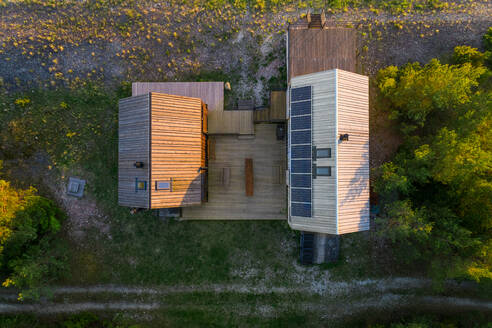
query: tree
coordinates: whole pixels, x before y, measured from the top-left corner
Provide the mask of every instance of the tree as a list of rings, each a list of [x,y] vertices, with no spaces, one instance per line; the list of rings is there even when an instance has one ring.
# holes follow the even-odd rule
[[[441,125],[437,123],[442,121],[443,116],[453,115],[453,108],[469,102],[475,88],[479,83],[479,79],[487,70],[482,66],[475,67],[469,62],[459,65],[442,65],[438,59],[432,59],[429,64],[422,67],[419,63],[408,64],[400,69],[394,66],[387,67],[379,72],[377,77],[379,89],[384,98],[388,100],[391,108],[390,118],[398,120],[403,134],[407,136],[412,135],[417,135],[421,133],[434,133]],[[435,120],[427,125],[427,120]],[[421,131],[425,127],[428,131]]]
[[[14,286],[22,290],[19,299],[39,297],[41,289],[46,286],[49,282],[62,276],[66,273],[66,255],[62,248],[56,235],[60,228],[65,216],[63,212],[50,200],[36,194],[36,190],[32,187],[26,190],[16,189],[7,181],[0,179],[0,271],[4,277],[3,287]]]
[[[377,168],[377,180],[374,187],[383,200],[383,210],[379,221],[382,234],[392,243],[395,257],[407,264],[424,263],[435,278],[468,277],[479,281],[484,278],[492,278],[492,91],[487,79],[491,72],[483,64],[484,54],[471,47],[456,47],[451,65],[443,64],[434,59],[424,66],[415,63],[399,68],[391,66],[378,72],[378,86],[382,97],[389,105],[389,117],[397,122],[404,140],[393,160]]]

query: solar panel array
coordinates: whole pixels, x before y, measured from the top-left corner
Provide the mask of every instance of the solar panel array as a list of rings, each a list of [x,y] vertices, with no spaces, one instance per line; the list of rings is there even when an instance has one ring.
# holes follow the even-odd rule
[[[306,87],[292,88],[290,96],[290,156],[291,160],[290,167],[290,186],[291,216],[312,217],[312,139],[311,135],[312,127],[312,103],[311,94],[312,96],[311,85]]]

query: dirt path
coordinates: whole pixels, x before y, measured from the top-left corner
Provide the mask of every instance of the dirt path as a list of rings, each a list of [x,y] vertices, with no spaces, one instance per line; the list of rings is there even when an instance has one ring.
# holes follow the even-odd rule
[[[179,286],[146,287],[132,286],[104,285],[82,287],[64,286],[52,288],[53,298],[36,303],[20,303],[16,301],[16,294],[12,291],[0,293],[0,313],[30,313],[43,314],[74,313],[86,311],[149,311],[168,308],[211,310],[224,307],[229,311],[243,315],[257,315],[269,317],[290,309],[294,306],[298,310],[318,313],[325,318],[341,318],[370,310],[389,310],[414,306],[463,310],[492,311],[492,301],[466,297],[449,297],[432,295],[430,280],[410,278],[390,278],[375,280],[358,280],[347,282],[324,281],[323,288],[315,286],[293,288],[243,285],[239,284],[227,285]],[[196,301],[197,293],[214,293],[219,299],[221,294],[232,294],[230,293],[271,296],[280,301],[273,308],[267,298],[257,302],[253,305],[240,303],[223,305]],[[457,293],[469,295],[474,286],[468,284],[448,283],[447,289]],[[292,297],[300,293],[307,296],[307,300],[296,304],[292,304]],[[194,295],[190,300],[177,304],[175,296]]]
[[[61,286],[52,288],[51,292],[54,296],[84,294],[88,296],[107,293],[123,296],[135,296],[144,295],[149,296],[156,295],[163,296],[171,294],[194,293],[199,292],[253,294],[276,294],[301,293],[313,294],[325,296],[341,296],[356,293],[365,293],[369,294],[380,293],[385,293],[391,291],[407,291],[419,289],[429,289],[431,286],[431,281],[427,279],[422,279],[402,277],[398,278],[376,279],[355,280],[348,282],[325,280],[309,286],[299,287],[284,287],[260,285],[234,284],[226,285],[222,284],[200,285],[187,285],[150,287],[111,285],[79,286]],[[14,291],[0,292],[0,299],[10,298],[16,295]],[[462,290],[469,288],[465,285],[453,284],[449,283],[449,287],[453,287]]]

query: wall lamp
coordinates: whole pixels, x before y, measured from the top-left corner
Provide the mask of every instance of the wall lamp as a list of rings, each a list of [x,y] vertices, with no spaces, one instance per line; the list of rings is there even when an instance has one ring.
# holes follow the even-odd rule
[[[349,139],[349,134],[340,134],[340,141],[348,141]]]

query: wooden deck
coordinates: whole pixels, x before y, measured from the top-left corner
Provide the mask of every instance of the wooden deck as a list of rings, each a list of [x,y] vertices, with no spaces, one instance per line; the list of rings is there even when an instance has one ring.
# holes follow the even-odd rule
[[[287,211],[285,176],[286,162],[285,149],[285,141],[276,141],[276,124],[255,124],[255,136],[248,137],[224,135],[210,136],[214,154],[209,159],[209,174],[208,203],[197,206],[183,208],[182,215],[183,219],[253,220],[286,219]],[[247,158],[251,158],[254,178],[253,195],[247,197],[246,192],[245,163]]]
[[[288,35],[288,76],[289,82],[292,77],[302,75],[338,68],[344,70],[352,72],[356,72],[356,33],[355,29],[349,28],[327,27],[321,29],[308,28],[308,24],[301,19],[299,22],[289,26]]]
[[[231,110],[224,110],[224,82],[136,82],[132,84],[132,95],[135,96],[152,92],[156,92],[189,97],[200,98],[208,106],[208,134],[243,134],[245,135],[254,134],[253,117],[253,111]]]
[[[271,122],[286,122],[286,91],[271,91],[270,96],[270,103],[268,108],[263,109],[259,110],[255,110],[254,115],[254,123]]]

